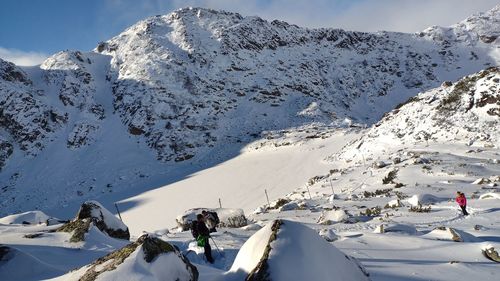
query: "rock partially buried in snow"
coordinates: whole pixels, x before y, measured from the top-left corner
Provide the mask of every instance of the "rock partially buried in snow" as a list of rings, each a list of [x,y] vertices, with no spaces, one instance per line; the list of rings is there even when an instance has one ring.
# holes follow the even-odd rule
[[[280,212],[287,211],[296,210],[300,208],[299,204],[295,202],[290,202],[283,205],[284,206],[279,207],[278,211]]]
[[[491,182],[489,179],[485,178],[480,178],[478,179],[473,182],[471,183],[475,185],[487,184]]]
[[[453,228],[451,228],[442,226],[436,228],[429,233],[424,235],[424,237],[433,239],[460,242],[477,242],[481,241],[481,240],[469,233]]]
[[[356,281],[369,280],[366,273],[356,260],[346,255],[320,237],[316,232],[300,223],[282,220],[275,220],[264,227],[247,240],[240,250],[230,270],[218,280],[271,280],[276,281],[305,280],[314,281],[333,280]]]
[[[332,242],[338,240],[339,237],[337,236],[333,230],[334,229],[322,229],[321,231],[320,229],[319,235],[324,238],[327,242]]]
[[[190,229],[192,223],[196,218],[197,214],[201,214],[203,210],[209,211],[216,212],[220,220],[219,227],[238,228],[247,225],[247,220],[242,209],[218,208],[219,209],[198,208],[190,209],[186,211],[181,215],[176,218],[177,225],[181,231],[185,231]]]
[[[415,235],[419,234],[419,233],[415,227],[416,226],[405,224],[388,224],[390,225],[381,224],[375,228],[374,233],[387,233],[391,232],[400,233],[411,235]]]
[[[82,280],[86,281],[101,280],[160,280],[183,281],[197,281],[199,274],[197,268],[193,265],[172,245],[158,238],[147,235],[140,236],[137,241],[126,246],[103,257],[98,259],[91,264],[62,276],[55,280]]]
[[[130,239],[130,234],[127,226],[99,203],[96,201],[87,201],[81,205],[80,209],[75,218],[56,230],[60,232],[72,232],[73,234],[69,242],[77,242],[84,241],[85,235],[89,230],[92,224],[93,225],[111,237],[128,240]]]

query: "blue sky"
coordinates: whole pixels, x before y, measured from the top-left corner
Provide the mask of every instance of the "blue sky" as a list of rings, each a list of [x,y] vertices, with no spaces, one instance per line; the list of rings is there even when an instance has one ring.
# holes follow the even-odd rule
[[[389,30],[393,31],[412,32],[421,30],[431,25],[450,25],[463,19],[473,13],[487,10],[498,4],[500,0],[333,0],[154,0],[1,0],[0,5],[0,57],[24,65],[40,63],[47,56],[61,50],[72,49],[87,51],[93,49],[98,43],[118,34],[127,27],[148,16],[168,13],[175,9],[188,6],[199,6],[238,12],[244,15],[257,15],[267,19],[280,19],[303,26],[314,27],[332,27],[363,31]]]

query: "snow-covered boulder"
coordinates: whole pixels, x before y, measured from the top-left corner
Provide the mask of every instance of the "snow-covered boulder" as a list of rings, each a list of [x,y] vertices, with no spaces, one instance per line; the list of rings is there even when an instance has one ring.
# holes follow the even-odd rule
[[[492,193],[487,193],[480,196],[479,199],[500,199],[500,193],[496,192],[490,192]]]
[[[436,228],[430,232],[424,235],[423,237],[432,239],[441,240],[460,242],[478,242],[482,240],[478,238],[469,233],[453,228],[441,226]]]
[[[335,233],[333,229],[321,229],[319,233],[319,235],[325,239],[326,241],[331,242],[338,240],[339,237]]]
[[[35,257],[18,249],[4,245],[0,245],[0,280],[34,280],[32,276],[36,276],[38,280],[50,278],[64,273],[65,272],[50,265]]]
[[[85,233],[87,233],[92,225],[98,228],[102,232],[112,237],[116,238],[130,240],[130,234],[127,226],[99,203],[96,201],[87,201],[81,205],[80,209],[74,219],[56,230],[60,232],[69,232],[73,233],[70,242],[79,242],[85,240]]]
[[[414,195],[408,199],[407,198],[407,202],[411,205],[416,207],[428,204],[431,204],[445,200],[443,199],[430,194],[417,194],[419,195]]]
[[[313,230],[300,223],[282,220],[275,220],[250,237],[240,250],[230,270],[218,280],[271,280],[275,281],[304,280],[314,281],[333,280],[356,281],[369,280],[365,272],[356,260],[347,256],[322,238]]]
[[[192,223],[196,218],[197,214],[201,214],[203,210],[214,212],[216,212],[220,220],[219,227],[238,228],[247,225],[247,220],[242,209],[220,208],[215,209],[201,208],[196,208],[194,209],[190,209],[186,211],[181,215],[176,218],[177,225],[181,231],[185,231],[190,229]]]
[[[197,281],[199,274],[197,268],[193,265],[172,245],[158,238],[147,235],[142,236],[135,242],[130,244],[101,258],[86,266],[55,279],[56,280],[154,280],[187,281]]]
[[[350,216],[343,210],[341,209],[337,209],[339,210],[324,211],[319,218],[318,221],[319,224],[328,225],[335,223],[342,222],[346,222],[348,221]]]
[[[419,232],[414,225],[404,224],[388,224],[390,225],[381,224],[375,228],[374,233],[387,233],[391,232],[400,233],[411,235],[415,235],[419,234]]]
[[[299,204],[296,202],[290,202],[285,204],[280,207],[279,207],[278,211],[280,212],[287,211],[296,210],[300,208]]]
[[[53,224],[59,222],[59,220],[51,217],[40,211],[29,211],[23,213],[11,215],[1,218],[0,219],[0,224],[41,224],[43,223],[47,225]]]

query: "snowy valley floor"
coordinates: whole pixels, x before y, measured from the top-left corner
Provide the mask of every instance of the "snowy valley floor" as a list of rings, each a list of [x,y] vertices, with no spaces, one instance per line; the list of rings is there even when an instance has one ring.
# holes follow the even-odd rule
[[[244,242],[261,227],[277,218],[301,222],[332,240],[332,244],[345,253],[358,259],[370,274],[371,280],[499,280],[500,265],[484,257],[481,250],[490,245],[500,250],[500,168],[499,149],[467,146],[463,144],[430,144],[410,148],[394,147],[382,156],[365,158],[361,155],[348,163],[329,157],[358,135],[352,133],[342,134],[277,148],[270,143],[255,151],[250,149],[239,156],[220,165],[196,174],[183,181],[155,189],[120,203],[131,205],[121,215],[130,229],[133,241],[145,231],[154,233],[179,247],[198,268],[201,280],[210,280],[228,270]],[[100,233],[89,233],[85,242],[69,243],[70,234],[48,231],[58,226],[9,224],[9,219],[0,219],[0,243],[18,250],[14,258],[0,266],[0,280],[37,280],[58,277],[73,269],[90,263],[97,258],[124,246],[128,242],[110,238]],[[214,265],[206,264],[203,255],[188,251],[193,240],[189,232],[179,232],[174,229],[176,216],[193,207],[217,207],[220,197],[224,208],[243,208],[249,220],[249,225],[240,229],[222,228],[212,236],[219,249],[211,242],[216,261]],[[463,217],[453,199],[458,189],[467,195],[470,216]],[[266,210],[265,188],[275,208]],[[453,232],[463,242],[455,242]]]

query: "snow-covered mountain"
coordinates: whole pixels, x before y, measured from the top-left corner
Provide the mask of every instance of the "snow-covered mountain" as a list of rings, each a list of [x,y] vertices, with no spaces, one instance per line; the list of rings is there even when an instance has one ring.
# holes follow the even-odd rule
[[[500,67],[492,67],[485,70],[465,77],[454,83],[444,82],[442,86],[420,94],[410,99],[385,115],[384,118],[367,131],[361,138],[355,141],[333,158],[349,161],[355,160],[361,161],[360,155],[372,159],[395,152],[394,148],[401,150],[402,146],[409,150],[419,145],[440,144],[452,143],[469,146],[471,149],[496,148],[500,147]]]
[[[19,67],[0,60],[0,189],[0,214],[36,208],[51,208],[73,202],[117,192],[138,193],[170,182],[233,157],[247,144],[268,134],[285,135],[291,132],[306,132],[309,138],[319,138],[325,129],[355,124],[373,124],[395,106],[420,92],[499,63],[500,53],[498,37],[500,10],[498,6],[489,12],[473,16],[450,28],[433,27],[418,34],[349,32],[337,29],[308,29],[278,21],[269,22],[256,17],[244,17],[238,14],[197,8],[182,9],[167,15],[151,17],[132,26],[119,35],[98,45],[93,52],[65,51],[51,56],[39,67]]]

